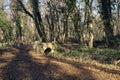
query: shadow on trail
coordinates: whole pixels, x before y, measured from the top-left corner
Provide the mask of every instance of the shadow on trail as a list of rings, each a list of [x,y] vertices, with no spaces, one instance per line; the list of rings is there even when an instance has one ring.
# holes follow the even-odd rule
[[[63,69],[59,66],[59,68],[57,64],[56,63],[57,68],[53,68],[55,69],[52,71],[56,71],[57,74],[57,72],[58,71],[60,71],[58,73],[59,73],[63,74],[61,76],[61,78],[54,79],[57,80],[96,80],[96,78],[94,78],[94,76],[90,70],[84,68],[84,66],[82,64],[72,61],[62,59],[56,58],[52,56],[47,56],[47,57],[50,63],[51,62],[53,61],[54,63],[54,61],[58,63],[59,63],[63,63],[61,64],[60,65],[63,66],[61,65],[64,64],[65,64],[67,65],[62,67],[64,67],[68,68],[69,71],[71,69],[68,67],[69,65],[73,67],[74,68],[79,69],[77,72],[80,74],[76,74],[70,75],[72,74],[66,74],[65,72],[67,72],[66,70],[64,73],[64,70],[63,72],[58,70],[60,69],[62,70]],[[71,73],[75,73],[73,72],[75,71],[71,72]],[[55,66],[55,63],[54,64]],[[52,66],[51,67],[52,69]]]
[[[17,52],[15,48],[3,48],[5,49],[0,49],[0,64],[9,62],[11,59],[16,53]],[[6,58],[6,56],[7,56],[7,57]]]
[[[2,69],[3,76],[2,74],[3,80],[95,80],[95,79],[92,75],[92,74],[89,70],[85,69],[82,67],[80,67],[81,69],[80,75],[72,75],[64,73],[67,71],[61,71],[61,67],[58,65],[54,63],[51,63],[52,58],[48,57],[47,56],[47,60],[45,64],[41,63],[40,63],[33,61],[33,57],[29,55],[29,51],[24,49],[18,48],[17,47],[18,51],[18,52],[15,53],[15,57],[13,58],[11,62],[9,62],[6,66],[5,65]],[[67,64],[70,64],[66,62],[64,62]],[[73,64],[70,65],[74,66]],[[56,61],[58,61],[57,58]],[[68,67],[66,66],[65,66],[66,68]],[[59,62],[61,62],[60,60]]]
[[[8,64],[4,67],[2,73],[3,71],[3,80],[47,80],[47,78],[44,74],[44,69],[42,69],[46,67],[41,64],[36,63],[32,61],[32,57],[28,55],[28,51],[27,51],[23,49],[18,49],[19,51],[20,52],[16,53],[16,55],[14,59]]]
[[[11,52],[13,54],[16,52],[15,49],[10,48],[6,48],[4,49],[0,49],[0,56],[6,53],[7,52]]]

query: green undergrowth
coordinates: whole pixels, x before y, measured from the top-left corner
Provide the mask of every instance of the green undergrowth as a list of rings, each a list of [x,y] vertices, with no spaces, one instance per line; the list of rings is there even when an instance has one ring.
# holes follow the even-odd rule
[[[98,61],[102,63],[114,63],[112,62],[120,60],[120,50],[116,49],[102,48],[90,48],[92,49],[88,48],[77,48],[79,49],[75,48],[71,49],[72,50],[66,51],[66,50],[61,48],[57,48],[56,51],[58,52],[54,54],[58,56],[69,57],[78,59],[82,59],[89,60],[90,59]]]
[[[7,43],[0,43],[0,48],[5,47],[9,44]]]

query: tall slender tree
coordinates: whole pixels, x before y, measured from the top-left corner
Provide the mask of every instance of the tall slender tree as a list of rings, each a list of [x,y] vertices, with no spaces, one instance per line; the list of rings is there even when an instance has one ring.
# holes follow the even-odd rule
[[[29,0],[30,4],[31,4],[32,12],[31,14],[25,7],[22,1],[23,0],[15,0],[20,4],[18,5],[22,8],[22,12],[26,13],[26,14],[32,18],[35,23],[35,26],[39,35],[39,36],[42,40],[42,42],[46,42],[47,38],[46,40],[46,34],[44,28],[43,21],[42,23],[41,13],[39,9],[40,8],[39,5],[39,0]]]
[[[94,39],[93,30],[93,25],[92,12],[92,7],[91,9],[93,0],[85,0],[86,13],[87,21],[87,25],[89,34],[88,47],[91,48],[93,47],[93,37]]]
[[[13,15],[14,21],[16,24],[16,39],[19,41],[23,40],[22,39],[22,31],[21,20],[19,10],[21,10],[21,7],[17,5],[19,5],[19,3],[17,1],[13,0],[11,3],[11,10]]]
[[[100,0],[99,3],[101,3],[101,12],[104,25],[105,34],[106,38],[106,43],[108,47],[109,47],[113,46],[111,44],[110,38],[113,37],[113,26],[114,28],[113,24],[112,13],[111,3],[112,4],[111,0]]]

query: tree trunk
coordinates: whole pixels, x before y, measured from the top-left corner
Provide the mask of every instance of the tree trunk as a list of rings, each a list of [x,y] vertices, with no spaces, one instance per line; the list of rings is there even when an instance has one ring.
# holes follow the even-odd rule
[[[31,0],[32,5],[33,9],[33,12],[35,25],[37,29],[39,35],[42,39],[42,42],[46,42],[47,40],[45,31],[42,20],[41,15],[41,13],[39,11],[39,3],[38,5],[39,1],[37,0]]]
[[[64,37],[65,35],[64,42],[63,43],[67,41],[68,37],[68,18],[67,18],[64,23]]]
[[[92,3],[93,2],[89,3],[90,1],[89,0],[85,0],[86,7],[87,15],[87,25],[89,33],[88,47],[91,48],[93,48],[93,41],[94,37],[92,29],[93,27],[92,14],[92,12],[91,7]]]
[[[101,0],[102,6],[102,13],[101,13],[103,17],[102,16],[104,23],[104,27],[106,38],[106,43],[108,47],[109,47],[113,46],[111,44],[110,38],[113,37],[113,23],[112,19],[111,6],[111,1],[109,0]]]

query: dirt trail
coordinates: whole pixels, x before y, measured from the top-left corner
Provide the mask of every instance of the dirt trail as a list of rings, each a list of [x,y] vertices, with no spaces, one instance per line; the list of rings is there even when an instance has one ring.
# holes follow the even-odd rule
[[[23,49],[13,48],[9,48],[11,49],[0,49],[0,80],[120,80],[120,67],[112,66],[103,66],[97,63],[91,62],[90,61],[86,62],[79,62],[71,60],[65,59],[56,58],[51,56],[47,57],[43,56],[42,54],[38,54],[32,51],[28,51]]]

